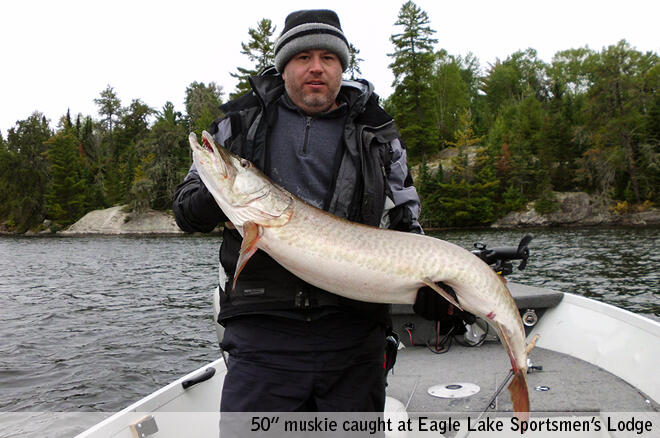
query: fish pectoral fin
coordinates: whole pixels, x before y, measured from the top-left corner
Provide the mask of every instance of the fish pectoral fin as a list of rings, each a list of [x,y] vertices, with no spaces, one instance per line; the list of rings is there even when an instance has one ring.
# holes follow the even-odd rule
[[[452,304],[460,310],[463,311],[462,307],[458,303],[456,299],[450,294],[433,281],[427,278],[426,277],[423,281],[424,285],[425,284],[429,287],[437,292]]]
[[[237,279],[240,273],[248,261],[258,248],[257,247],[258,242],[263,233],[263,227],[253,222],[245,222],[243,225],[243,238],[235,271],[232,288],[232,292],[234,291]]]

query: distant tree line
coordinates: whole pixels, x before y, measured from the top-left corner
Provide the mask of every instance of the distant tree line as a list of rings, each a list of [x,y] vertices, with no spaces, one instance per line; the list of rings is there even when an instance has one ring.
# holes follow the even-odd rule
[[[399,32],[390,37],[394,93],[382,103],[396,120],[407,149],[410,164],[416,168],[416,185],[423,202],[422,219],[426,226],[466,226],[487,225],[508,212],[520,210],[533,201],[538,212],[549,212],[556,208],[555,191],[587,191],[606,206],[618,201],[619,209],[644,208],[658,202],[660,183],[660,96],[660,66],[657,53],[636,51],[624,40],[598,51],[584,47],[557,52],[549,64],[539,60],[533,48],[517,52],[482,69],[475,55],[454,56],[439,48],[428,15],[410,0],[402,5],[396,23]],[[18,233],[41,225],[45,218],[55,223],[55,229],[69,225],[91,210],[127,203],[133,209],[169,209],[175,187],[184,177],[191,163],[187,132],[205,130],[219,115],[224,91],[217,84],[192,82],[185,91],[185,112],[178,112],[170,101],[157,111],[136,98],[125,108],[110,85],[95,100],[99,117],[65,114],[54,129],[39,111],[9,129],[6,139],[0,134],[0,224]],[[240,45],[253,66],[231,73],[239,82],[230,98],[249,92],[248,78],[272,63],[275,28],[270,20],[262,19],[255,28],[248,29],[250,40]],[[351,59],[346,77],[359,77],[359,50],[351,45]]]

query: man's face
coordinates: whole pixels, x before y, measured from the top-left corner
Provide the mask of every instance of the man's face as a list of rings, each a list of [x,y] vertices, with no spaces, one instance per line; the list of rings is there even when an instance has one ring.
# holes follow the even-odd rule
[[[333,109],[337,106],[335,101],[341,85],[342,73],[342,67],[338,57],[332,52],[325,50],[307,50],[299,53],[292,57],[286,65],[282,74],[287,92],[292,101],[307,114],[314,115]]]

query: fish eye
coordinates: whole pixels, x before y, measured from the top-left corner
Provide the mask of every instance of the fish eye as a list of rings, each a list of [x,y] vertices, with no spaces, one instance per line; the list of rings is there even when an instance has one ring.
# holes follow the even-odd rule
[[[244,159],[241,159],[240,162],[241,167],[245,168],[249,168],[251,164],[248,160]]]

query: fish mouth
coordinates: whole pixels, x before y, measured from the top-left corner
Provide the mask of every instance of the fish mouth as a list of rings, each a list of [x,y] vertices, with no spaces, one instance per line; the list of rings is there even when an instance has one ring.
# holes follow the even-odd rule
[[[233,177],[235,173],[232,158],[232,154],[224,148],[218,145],[213,138],[208,132],[204,131],[202,133],[201,145],[195,133],[190,133],[189,137],[189,141],[193,148],[211,154],[210,160],[216,163],[216,169],[220,172],[223,177],[228,178]]]
[[[220,157],[225,166],[228,168],[234,167],[232,165],[232,154],[223,147],[219,147],[215,142],[213,138],[207,131],[202,131],[202,143],[203,147],[212,153]]]

